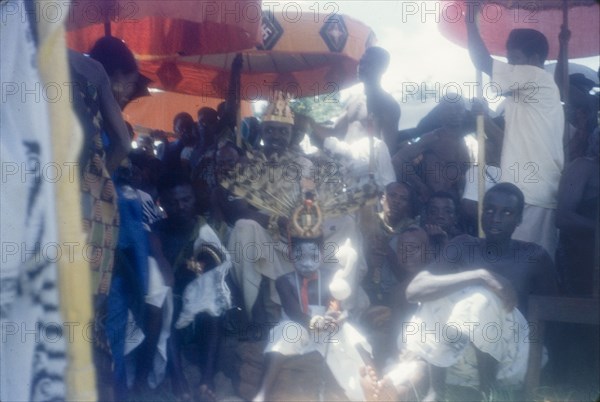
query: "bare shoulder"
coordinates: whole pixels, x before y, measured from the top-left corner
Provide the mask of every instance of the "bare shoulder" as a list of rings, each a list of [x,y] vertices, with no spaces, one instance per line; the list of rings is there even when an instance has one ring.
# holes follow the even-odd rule
[[[539,267],[543,267],[547,265],[553,265],[552,259],[547,251],[541,246],[535,243],[517,240],[512,240],[512,246],[517,261],[525,263],[533,268]]]

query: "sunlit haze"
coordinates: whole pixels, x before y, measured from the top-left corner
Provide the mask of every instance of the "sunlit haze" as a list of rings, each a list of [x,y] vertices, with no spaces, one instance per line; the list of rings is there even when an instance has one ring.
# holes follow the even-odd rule
[[[475,70],[470,60],[467,50],[456,45],[443,37],[438,28],[437,24],[439,17],[435,1],[358,1],[348,0],[334,2],[296,1],[305,12],[314,13],[317,9],[324,14],[335,12],[355,18],[370,26],[375,32],[378,45],[388,50],[391,54],[390,66],[383,80],[383,87],[393,94],[400,103],[403,110],[400,128],[413,127],[424,114],[432,107],[431,100],[410,100],[403,96],[403,89],[413,90],[414,85],[431,87],[437,85],[441,91],[461,91],[466,96],[475,96],[474,84],[476,81]],[[599,57],[571,60],[589,67],[594,71],[598,71]],[[358,85],[345,91],[343,95],[362,91]],[[271,8],[288,2],[272,2],[264,1],[263,5],[268,4]]]

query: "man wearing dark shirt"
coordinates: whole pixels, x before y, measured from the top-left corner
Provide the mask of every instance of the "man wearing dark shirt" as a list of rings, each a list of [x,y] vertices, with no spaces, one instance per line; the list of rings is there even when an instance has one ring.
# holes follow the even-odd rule
[[[521,220],[524,204],[523,193],[512,183],[500,183],[485,194],[482,224],[486,236],[483,240],[465,235],[457,237],[447,244],[434,263],[415,277],[406,290],[407,300],[420,303],[419,311],[403,329],[401,339],[414,359],[428,361],[430,368],[430,391],[428,398],[443,398],[447,370],[448,381],[460,385],[478,386],[485,393],[496,384],[517,385],[523,381],[528,360],[528,326],[521,312],[526,315],[528,295],[533,294],[556,294],[556,276],[551,258],[540,245],[510,239]],[[399,394],[403,384],[394,375],[395,370],[376,383],[375,392]]]

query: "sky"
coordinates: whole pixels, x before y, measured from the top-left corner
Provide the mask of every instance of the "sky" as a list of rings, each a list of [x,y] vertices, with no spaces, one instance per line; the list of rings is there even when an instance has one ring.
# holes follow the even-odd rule
[[[449,83],[459,83],[464,95],[473,92],[472,84],[475,80],[475,72],[466,49],[459,47],[442,36],[437,26],[435,13],[424,13],[425,10],[435,10],[435,1],[353,0],[337,1],[296,1],[306,12],[312,12],[316,9],[325,14],[333,12],[349,16],[365,23],[373,29],[377,37],[377,44],[390,52],[391,56],[390,66],[382,81],[384,88],[393,94],[401,104],[403,111],[400,128],[414,127],[415,123],[433,106],[429,104],[415,104],[414,100],[410,101],[402,95],[402,90],[413,84],[421,86],[425,83],[439,83],[441,90]],[[573,60],[597,71],[600,58],[593,58]],[[362,88],[358,85],[345,92],[351,93],[360,92]],[[452,85],[445,87],[451,90],[457,86]]]

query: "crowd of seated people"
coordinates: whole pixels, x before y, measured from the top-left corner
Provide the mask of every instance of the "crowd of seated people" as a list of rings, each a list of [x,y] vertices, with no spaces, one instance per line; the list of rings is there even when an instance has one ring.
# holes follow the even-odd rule
[[[76,79],[103,82],[115,95],[78,93],[75,106],[87,136],[82,175],[85,228],[102,253],[94,283],[96,319],[106,331],[94,335],[103,347],[96,357],[103,398],[121,400],[168,380],[178,400],[216,400],[218,392],[215,374],[223,370],[242,399],[270,400],[289,362],[288,355],[306,355],[317,350],[326,361],[329,351],[316,347],[284,348],[273,342],[272,334],[289,321],[300,324],[305,337],[324,326],[313,325],[314,316],[336,326],[353,326],[370,346],[360,371],[363,400],[407,400],[443,397],[446,383],[474,386],[486,392],[498,385],[522,385],[527,352],[508,329],[508,322],[526,323],[529,294],[557,294],[592,297],[594,250],[598,234],[598,123],[590,120],[590,95],[580,96],[566,116],[576,131],[564,141],[572,144],[566,159],[563,150],[563,116],[558,87],[542,68],[547,54],[547,39],[535,30],[514,30],[507,43],[508,64],[491,59],[475,25],[468,27],[469,47],[474,64],[501,84],[526,95],[528,82],[538,82],[540,102],[523,103],[510,96],[501,119],[485,118],[490,176],[481,216],[485,238],[477,238],[477,179],[465,137],[473,131],[473,116],[463,99],[446,97],[422,123],[429,128],[408,142],[398,137],[399,104],[380,86],[390,55],[382,48],[368,48],[359,64],[358,75],[365,87],[365,98],[350,104],[333,128],[324,127],[308,117],[292,114],[285,94],[276,94],[260,121],[252,117],[244,122],[242,141],[235,141],[235,109],[228,100],[218,110],[202,107],[195,117],[183,112],[173,117],[174,141],[157,132],[127,155],[129,135],[118,111],[135,94],[122,92],[140,79],[131,54],[115,37],[98,44],[91,56],[104,65],[108,78],[97,71],[97,63],[72,56],[71,67]],[[240,181],[254,181],[253,174],[266,176],[280,185],[276,195],[284,200],[296,187],[301,194],[320,194],[314,169],[324,160],[334,161],[340,181],[353,174],[373,183],[378,192],[372,200],[335,216],[321,217],[319,235],[292,241],[293,216],[284,216],[252,193],[240,191]],[[416,326],[452,322],[492,322],[507,330],[499,343],[487,342],[476,329],[470,338],[463,329],[451,334],[455,342],[432,342]],[[345,277],[350,296],[331,304],[335,293],[326,286],[340,266],[336,253],[348,238],[355,253],[352,273]],[[320,151],[307,155],[293,142],[296,131],[305,132]],[[133,346],[124,341],[131,325],[140,328],[145,337]],[[102,51],[119,52],[130,65],[105,65],[118,59],[103,56]],[[191,383],[186,368],[191,362],[200,373],[200,380]],[[322,386],[318,383],[303,387],[308,394]],[[314,304],[325,310],[318,314],[307,307]],[[258,160],[269,169],[253,171]],[[232,74],[240,73],[241,60],[236,61]],[[571,83],[587,89],[578,76]],[[369,146],[370,133],[375,133],[374,146]],[[311,260],[302,253],[312,253],[319,257]],[[349,384],[339,384],[349,396]],[[483,104],[471,109],[485,112]]]

